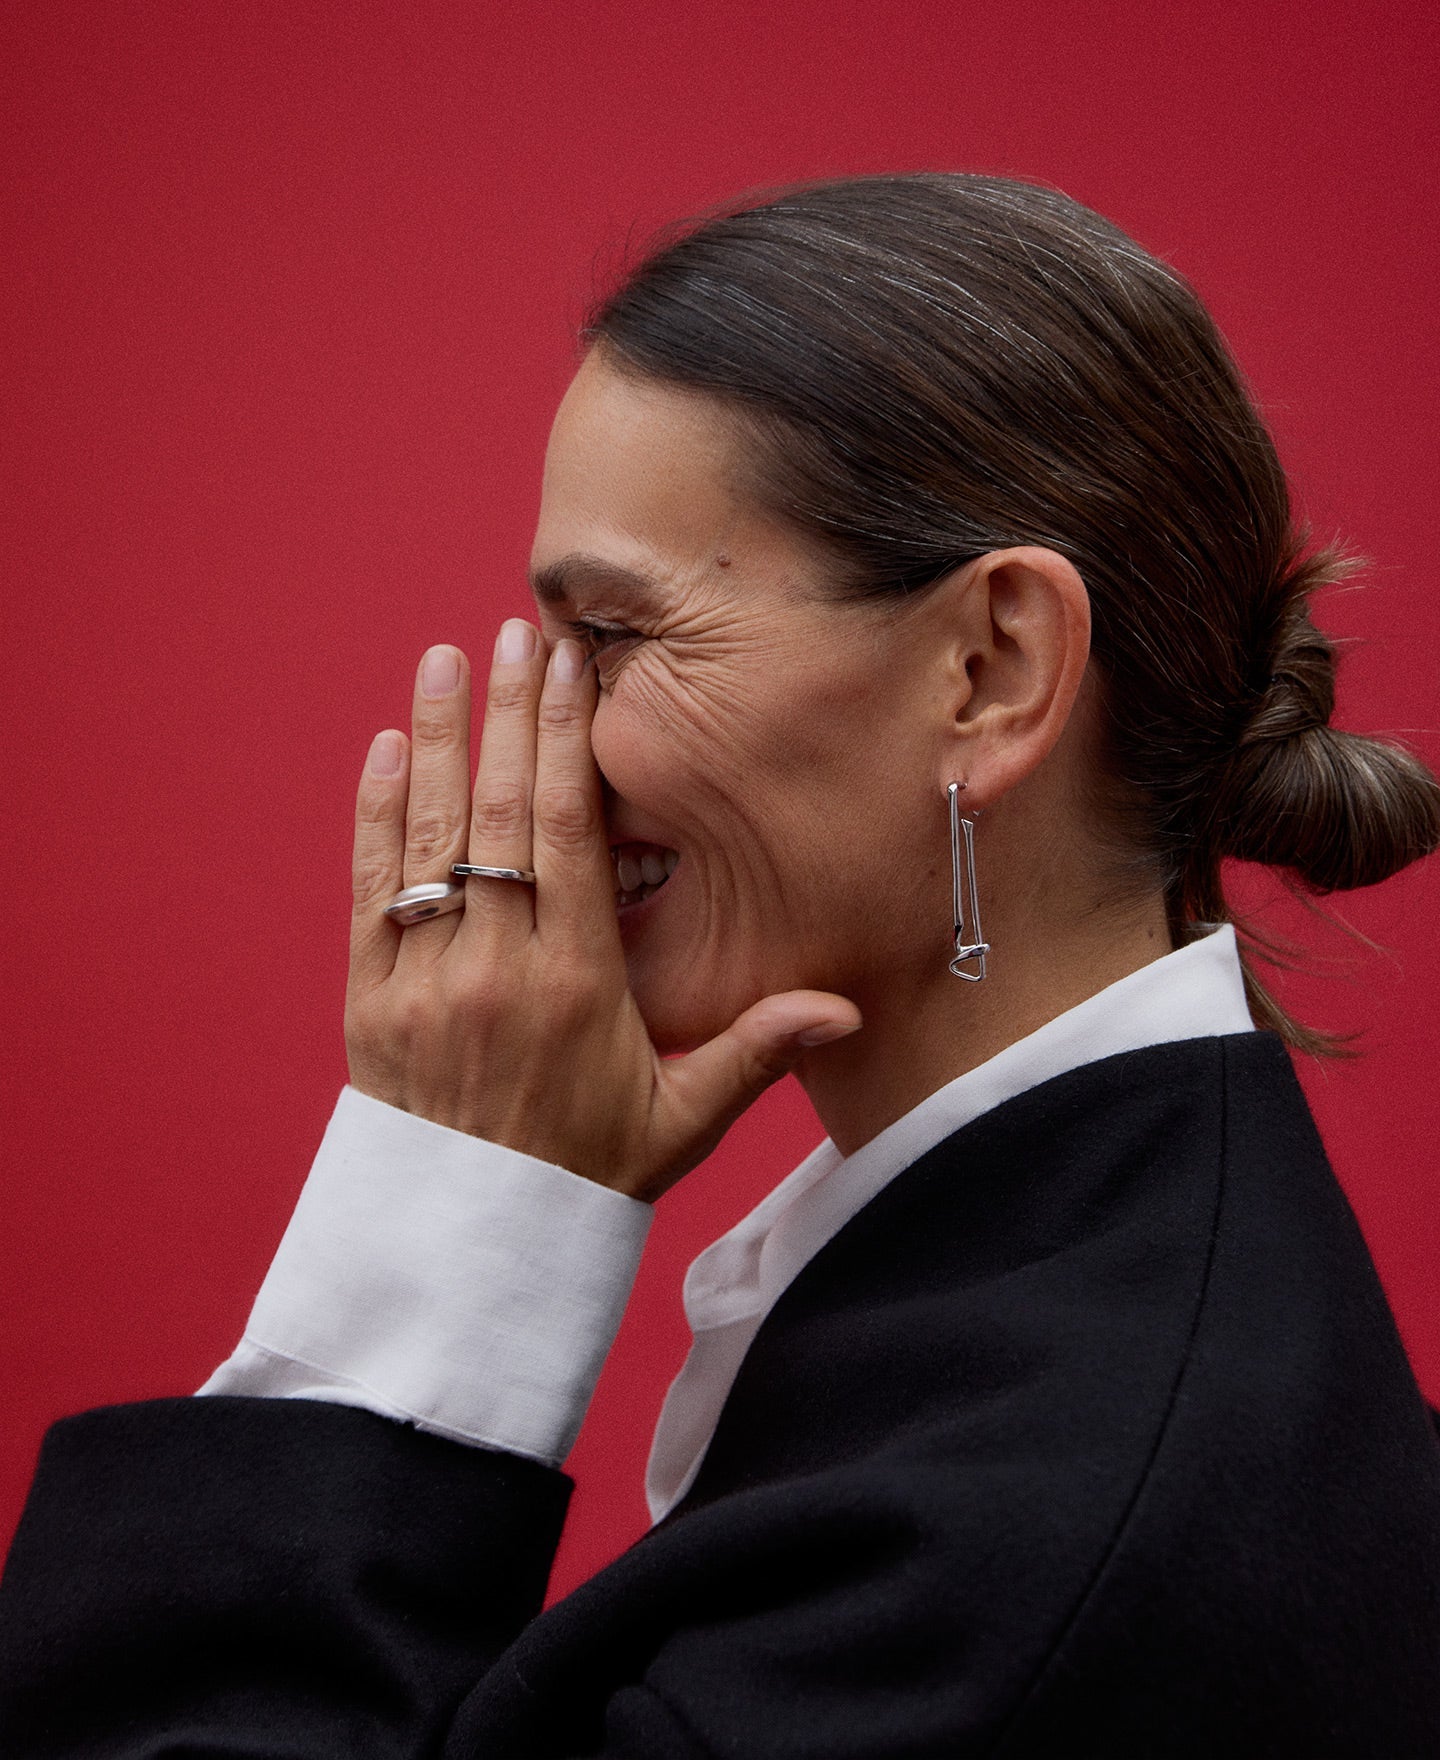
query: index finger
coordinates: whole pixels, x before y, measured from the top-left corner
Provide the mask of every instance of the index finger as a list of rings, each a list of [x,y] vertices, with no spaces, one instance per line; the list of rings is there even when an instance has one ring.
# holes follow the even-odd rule
[[[591,944],[608,924],[618,950],[613,872],[606,834],[600,777],[591,746],[591,728],[597,700],[597,682],[580,645],[567,637],[556,644],[547,667],[537,718],[536,769],[533,812],[536,927],[541,935]]]

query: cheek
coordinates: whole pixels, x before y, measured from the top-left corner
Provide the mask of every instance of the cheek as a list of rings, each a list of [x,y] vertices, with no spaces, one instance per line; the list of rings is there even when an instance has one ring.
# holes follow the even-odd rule
[[[660,720],[649,707],[638,703],[631,695],[601,699],[592,729],[592,746],[595,759],[606,781],[620,801],[633,805],[668,829],[678,829],[676,815],[683,819],[704,769],[693,728]]]
[[[591,740],[597,763],[614,793],[677,832],[701,830],[721,816],[731,818],[762,809],[771,754],[787,747],[786,731],[776,727],[766,705],[746,693],[738,680],[719,676],[689,679],[673,671],[631,665],[598,706]]]
[[[873,912],[875,899],[894,897],[912,859],[911,840],[896,823],[907,790],[895,784],[911,767],[891,750],[884,719],[857,682],[818,677],[792,662],[783,689],[756,690],[753,679],[774,680],[778,667],[752,675],[737,667],[713,667],[687,678],[676,669],[627,667],[597,710],[592,739],[597,762],[615,794],[692,858],[698,890],[689,896],[725,908],[734,957],[741,924],[748,941],[768,924],[809,941],[849,930],[854,917]]]

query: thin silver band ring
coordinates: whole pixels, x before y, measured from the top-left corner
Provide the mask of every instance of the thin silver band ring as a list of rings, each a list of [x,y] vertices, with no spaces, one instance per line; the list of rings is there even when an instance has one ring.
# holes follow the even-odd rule
[[[457,878],[480,877],[513,881],[532,885],[536,883],[536,875],[534,871],[515,868],[469,864],[454,864],[449,871]]]

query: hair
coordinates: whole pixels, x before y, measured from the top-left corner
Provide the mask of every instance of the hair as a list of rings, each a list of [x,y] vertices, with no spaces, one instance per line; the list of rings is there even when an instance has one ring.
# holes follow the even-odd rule
[[[713,215],[669,235],[591,312],[581,339],[602,345],[620,369],[723,399],[747,430],[751,491],[828,553],[838,594],[874,600],[917,593],[986,551],[1022,545],[1048,546],[1074,563],[1090,595],[1102,728],[1100,795],[1128,885],[1162,886],[1176,946],[1200,924],[1234,921],[1221,878],[1226,856],[1275,866],[1299,889],[1318,894],[1375,884],[1440,844],[1440,789],[1421,761],[1397,745],[1331,728],[1336,652],[1308,615],[1311,592],[1346,576],[1354,565],[1297,529],[1277,451],[1213,322],[1188,282],[1101,216],[1046,186],[968,174],[911,174],[815,183]],[[1337,1042],[1292,1020],[1258,980],[1246,949],[1246,981],[1253,1017],[1300,1049],[1333,1052]]]

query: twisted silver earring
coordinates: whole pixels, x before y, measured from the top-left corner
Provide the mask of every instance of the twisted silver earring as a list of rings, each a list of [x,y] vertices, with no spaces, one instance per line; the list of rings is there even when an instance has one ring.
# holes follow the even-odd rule
[[[948,787],[951,852],[952,858],[954,955],[948,969],[953,975],[972,982],[980,982],[986,975],[986,956],[990,950],[981,929],[974,855],[974,818],[961,816],[958,797],[966,784],[952,781]],[[971,937],[967,937],[965,926],[964,890],[968,886]],[[965,962],[978,959],[978,971],[962,970]]]

